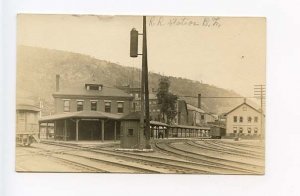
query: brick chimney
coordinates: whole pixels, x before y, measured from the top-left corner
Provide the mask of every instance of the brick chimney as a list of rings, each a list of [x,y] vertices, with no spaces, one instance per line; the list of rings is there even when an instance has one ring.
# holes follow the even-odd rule
[[[198,108],[202,109],[201,108],[201,94],[198,94]]]
[[[60,75],[58,74],[56,74],[56,92],[60,91],[59,90],[59,87]]]

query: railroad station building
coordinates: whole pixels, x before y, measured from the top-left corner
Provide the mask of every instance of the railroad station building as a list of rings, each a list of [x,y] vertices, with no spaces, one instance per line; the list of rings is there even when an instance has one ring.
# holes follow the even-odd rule
[[[116,140],[120,138],[120,121],[121,117],[131,112],[131,105],[134,97],[130,95],[122,90],[113,87],[109,87],[93,82],[87,83],[81,87],[77,88],[71,88],[60,90],[59,87],[59,77],[57,74],[56,79],[56,90],[53,94],[55,109],[55,113],[52,115],[43,117],[39,120],[39,124],[43,123],[47,125],[51,123],[54,125],[54,139],[57,140],[102,140],[100,141],[109,140]]]
[[[264,125],[264,116],[261,112],[261,111],[256,109],[250,105],[244,101],[244,102],[226,113],[226,135],[229,136],[237,136],[235,135],[244,136],[260,136],[263,132],[264,128],[263,123]]]

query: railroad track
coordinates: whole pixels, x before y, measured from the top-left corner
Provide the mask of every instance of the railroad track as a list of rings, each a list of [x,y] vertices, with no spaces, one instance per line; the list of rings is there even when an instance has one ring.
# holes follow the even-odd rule
[[[190,142],[186,142],[186,144],[193,147],[198,148],[204,149],[213,152],[217,152],[222,154],[235,156],[239,157],[248,158],[263,159],[261,158],[263,157],[252,154],[248,154],[247,152],[236,151],[232,150],[232,151],[225,148],[220,147],[211,145],[210,144],[205,142],[202,144],[198,143],[200,142],[192,141],[188,141]]]
[[[262,152],[261,154],[262,149],[257,149],[255,150],[248,147],[247,148],[239,146],[241,145],[237,143],[230,144],[229,142],[218,141],[216,140],[209,140],[211,141],[206,141],[206,143],[210,143],[212,145],[218,146],[224,148],[230,149],[231,150],[240,151],[242,150],[244,152],[250,153],[263,156]]]
[[[26,149],[24,150],[31,153],[20,155],[23,156],[29,155],[31,156],[40,155],[45,156],[48,158],[54,159],[58,161],[59,161],[59,163],[66,165],[70,167],[70,166],[77,170],[78,170],[81,172],[90,172],[94,173],[97,172],[106,173],[107,171],[94,167],[81,163],[74,161],[61,157],[53,155],[53,153],[42,153],[42,151],[33,151],[29,149],[33,147],[27,147],[22,150]],[[23,167],[18,166],[16,167],[21,168]],[[58,152],[53,152],[56,153]],[[24,169],[20,169],[22,170]]]
[[[257,145],[242,143],[231,142],[227,141],[228,142],[224,141],[219,141],[221,144],[221,142],[224,143],[231,145],[243,147],[253,149],[258,149],[262,150],[264,149],[264,145],[263,147],[260,143],[260,145]]]
[[[186,161],[182,161],[171,159],[156,157],[151,157],[139,154],[135,154],[124,152],[114,152],[107,150],[100,149],[95,150],[94,148],[86,147],[81,147],[62,144],[46,143],[52,145],[57,145],[68,148],[71,148],[75,150],[85,151],[91,153],[96,153],[107,156],[114,157],[121,159],[126,162],[126,166],[132,162],[141,164],[147,167],[151,167],[153,169],[146,169],[148,170],[139,173],[188,173],[195,174],[193,173],[210,174],[215,174],[211,169],[209,170],[206,168],[198,168],[201,166],[203,167],[203,165],[198,164]],[[65,154],[83,157],[83,158],[94,159],[90,156],[80,155],[68,152],[67,153],[63,152]],[[114,161],[112,164],[116,164]]]
[[[172,144],[164,142],[156,142],[155,144],[156,148],[166,152],[175,156],[183,158],[187,160],[209,164],[217,169],[223,169],[223,170],[231,173],[232,174],[260,174],[260,171],[264,170],[263,169],[263,167],[258,165],[254,165],[240,162],[214,157],[199,153],[195,153],[172,146]],[[223,175],[226,172],[222,172]]]
[[[254,153],[251,153],[246,151],[233,149],[229,149],[220,145],[216,145],[216,144],[205,141],[203,141],[203,144],[198,143],[200,142],[194,141],[190,141],[186,144],[195,147],[212,151],[223,153],[230,155],[247,158],[251,158],[263,160],[264,159],[263,155],[258,154]]]

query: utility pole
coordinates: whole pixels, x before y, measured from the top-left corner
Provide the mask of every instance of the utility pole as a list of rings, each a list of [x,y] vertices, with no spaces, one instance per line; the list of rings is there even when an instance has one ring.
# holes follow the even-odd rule
[[[148,69],[147,50],[147,43],[146,20],[146,16],[143,16],[143,54],[142,63],[144,75],[144,79],[145,85],[144,83],[145,93],[145,118],[146,116],[145,123],[145,129],[146,143],[146,147],[147,149],[151,149],[150,142],[150,124],[149,105],[149,98],[148,79]]]
[[[255,97],[260,99],[261,111],[261,123],[260,121],[261,127],[261,139],[264,139],[264,128],[263,123],[264,125],[263,118],[263,101],[265,98],[265,91],[266,93],[265,85],[254,85],[254,95]]]
[[[131,30],[130,51],[130,56],[133,57],[137,57],[138,55],[142,55],[142,68],[141,89],[141,107],[140,126],[140,130],[138,133],[138,145],[139,149],[148,148],[146,149],[151,149],[150,140],[150,125],[149,104],[149,99],[148,78],[148,71],[147,50],[147,44],[146,23],[146,16],[143,16],[143,34],[140,34],[134,29]],[[143,43],[142,54],[138,54],[138,35],[143,35]]]

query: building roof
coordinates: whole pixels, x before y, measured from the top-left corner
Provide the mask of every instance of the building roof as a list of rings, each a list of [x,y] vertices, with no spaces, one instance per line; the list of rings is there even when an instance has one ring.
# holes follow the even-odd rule
[[[40,107],[39,109],[37,106],[25,104],[17,104],[16,109],[17,110],[26,110],[38,112],[40,111]]]
[[[208,130],[211,128],[209,127],[205,127],[195,126],[181,125],[173,125],[170,127],[175,128],[180,128],[195,129],[204,129]]]
[[[66,113],[58,114],[47,116],[45,116],[40,119],[39,118],[39,122],[46,122],[63,119],[74,118],[88,118],[107,119],[114,119],[116,120],[121,119],[122,115],[120,114],[115,114],[98,111],[79,111],[77,112],[70,112]]]
[[[132,112],[126,115],[121,118],[123,120],[139,120],[140,118],[140,111],[135,111],[137,112]]]
[[[242,106],[245,105],[251,108],[259,113],[260,113],[262,112],[252,106],[245,102],[243,102],[243,103],[237,106],[228,112],[224,114],[226,116],[230,113]]]
[[[90,96],[95,97],[99,96],[104,97],[117,97],[132,98],[134,97],[130,95],[122,90],[121,90],[117,88],[105,86],[102,87],[102,90],[87,90],[84,86],[82,87],[64,89],[60,91],[56,92],[53,93],[53,97],[68,96]]]
[[[164,126],[169,127],[167,126],[171,126],[169,125],[168,124],[157,121],[150,121],[150,125]]]
[[[136,120],[136,121],[140,120],[140,118],[141,112],[139,111],[135,112],[133,112],[129,114],[122,117],[121,120]],[[150,125],[165,126],[169,126],[168,124],[157,121],[150,121]]]
[[[192,105],[188,104],[187,105],[187,109],[189,110],[196,111],[200,113],[205,113],[205,111]]]

